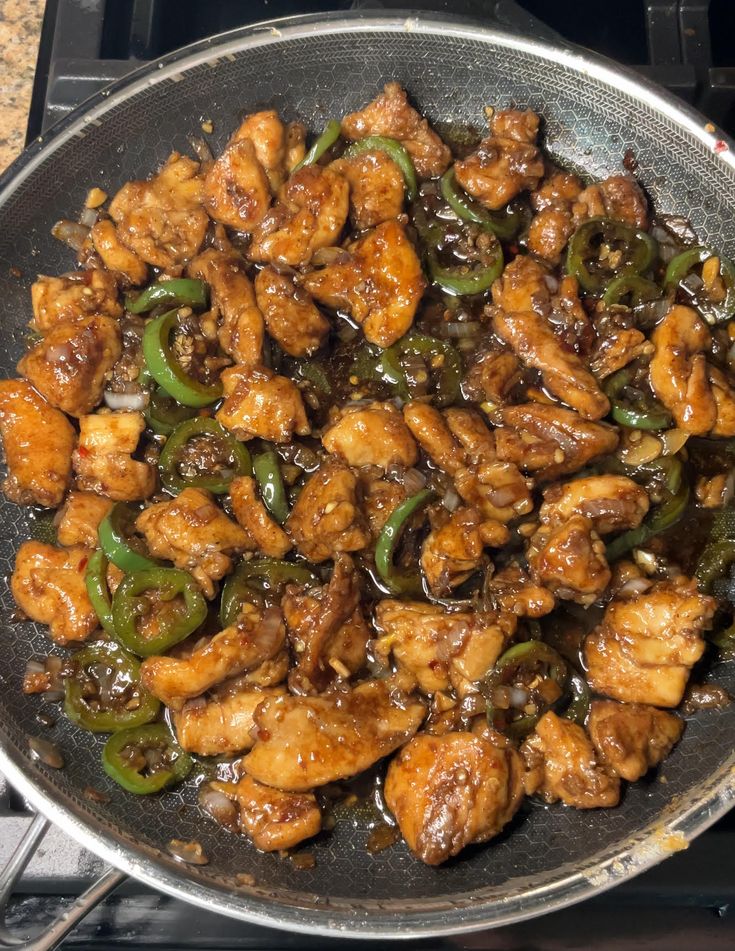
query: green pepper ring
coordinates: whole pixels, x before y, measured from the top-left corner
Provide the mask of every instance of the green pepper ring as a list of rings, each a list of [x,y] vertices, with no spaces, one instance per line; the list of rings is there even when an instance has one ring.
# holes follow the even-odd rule
[[[90,602],[104,630],[114,637],[114,626],[111,609],[111,600],[106,575],[108,564],[108,559],[102,550],[98,549],[90,557],[85,570],[85,585]]]
[[[410,155],[403,144],[397,140],[389,137],[378,135],[371,135],[357,141],[350,145],[344,154],[347,159],[368,151],[381,151],[389,157],[399,168],[404,178],[406,198],[409,203],[415,201],[418,194],[418,186],[415,169]]]
[[[282,475],[277,454],[272,449],[256,456],[253,462],[253,470],[260,489],[261,496],[267,509],[279,524],[283,524],[289,516],[289,507]]]
[[[477,224],[484,230],[493,233],[499,240],[508,241],[515,237],[522,225],[522,215],[510,205],[504,211],[492,212],[474,200],[462,190],[456,180],[456,175],[453,166],[441,177],[440,186],[442,195],[456,215],[462,220]]]
[[[146,312],[161,304],[167,304],[178,307],[183,306],[190,306],[194,308],[206,308],[208,303],[208,286],[204,281],[186,278],[176,278],[157,281],[145,288],[138,296],[126,295],[125,302],[125,307],[128,312],[138,314]]]
[[[161,654],[193,633],[206,619],[208,609],[206,601],[197,584],[189,573],[180,569],[158,567],[134,572],[126,576],[115,591],[112,600],[112,616],[117,640],[129,651],[143,657]],[[169,600],[178,595],[184,596],[185,614],[176,621],[165,626],[157,636],[149,638],[142,636],[137,630],[137,600],[145,591],[158,590],[166,593],[164,600]]]
[[[107,775],[127,791],[139,795],[156,793],[177,782],[184,780],[193,767],[193,761],[174,739],[165,724],[157,723],[118,732],[109,738],[102,751],[102,764]],[[148,776],[143,776],[135,769],[123,761],[121,754],[125,747],[141,743],[156,744],[165,743],[175,754],[174,762],[169,769],[162,769]]]
[[[329,120],[326,125],[323,131],[318,137],[307,152],[302,160],[293,167],[291,174],[298,172],[302,168],[309,165],[315,164],[321,157],[337,140],[341,133],[341,123],[337,120]]]
[[[685,250],[671,259],[666,269],[664,280],[664,285],[670,290],[676,289],[687,276],[696,264],[704,263],[708,258],[718,256],[720,261],[720,274],[726,286],[726,293],[725,300],[719,304],[713,305],[712,310],[716,316],[718,322],[730,319],[735,311],[735,265],[728,257],[717,255],[706,246],[697,246]]]
[[[496,711],[491,700],[493,688],[499,685],[500,678],[509,667],[519,667],[530,660],[536,663],[540,661],[549,665],[549,677],[562,688],[569,679],[569,666],[557,652],[543,641],[534,639],[513,645],[500,656],[486,679],[485,691],[488,698],[487,705],[487,721],[492,727]],[[504,730],[508,735],[519,739],[531,732],[541,716],[541,711],[534,714],[528,714],[510,722]]]
[[[416,595],[422,592],[420,576],[417,572],[403,571],[396,568],[393,562],[395,551],[406,523],[415,512],[435,498],[436,494],[433,490],[427,488],[422,490],[400,503],[393,511],[386,522],[377,540],[375,551],[375,563],[378,575],[391,593],[398,594]]]
[[[600,234],[604,236],[611,232],[615,238],[626,240],[629,246],[629,255],[622,267],[623,272],[641,274],[650,268],[658,253],[658,244],[650,235],[614,219],[603,217],[595,217],[589,219],[580,225],[570,239],[567,250],[566,271],[577,279],[581,288],[588,293],[602,294],[606,284],[606,279],[604,275],[591,272],[585,261],[585,251],[591,246],[592,240]]]
[[[256,593],[258,589],[258,578],[266,583],[259,585],[261,589],[277,591],[288,583],[307,585],[317,585],[320,579],[304,564],[271,558],[263,558],[242,562],[226,580],[222,589],[220,605],[220,621],[224,629],[232,625],[236,622],[246,592]]]
[[[177,360],[171,349],[169,338],[174,327],[178,311],[174,309],[163,314],[147,323],[143,334],[142,347],[147,367],[155,381],[164,391],[181,404],[192,407],[204,407],[221,398],[223,390],[220,382],[208,385],[200,382],[187,374]]]
[[[134,510],[128,503],[117,502],[101,522],[98,529],[98,537],[101,548],[107,558],[117,567],[125,572],[129,572],[155,567],[160,563],[155,560],[142,554],[130,545],[127,535],[127,528],[130,522],[134,521]]]
[[[159,386],[155,386],[151,392],[149,402],[144,411],[146,421],[155,434],[169,436],[179,424],[196,416],[197,409],[193,407],[188,407],[178,403]]]
[[[209,491],[215,494],[226,494],[234,477],[252,474],[252,465],[249,451],[246,446],[229,433],[214,419],[207,417],[196,417],[180,423],[168,438],[160,454],[159,461],[159,472],[162,484],[170,492],[177,494],[187,487],[195,486]],[[233,474],[226,477],[219,475],[200,475],[189,479],[181,476],[177,470],[176,455],[192,437],[207,435],[225,440],[234,460]]]

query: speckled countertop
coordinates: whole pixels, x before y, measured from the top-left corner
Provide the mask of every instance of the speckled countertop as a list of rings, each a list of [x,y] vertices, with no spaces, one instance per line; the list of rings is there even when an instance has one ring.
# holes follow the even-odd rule
[[[0,170],[4,169],[19,153],[23,148],[45,0],[0,0],[0,115],[2,119],[0,126]]]

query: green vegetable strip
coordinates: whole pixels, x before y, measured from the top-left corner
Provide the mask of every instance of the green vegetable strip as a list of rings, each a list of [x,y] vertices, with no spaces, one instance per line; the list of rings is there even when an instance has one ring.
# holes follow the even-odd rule
[[[118,502],[101,522],[98,531],[100,546],[106,557],[117,567],[126,572],[134,571],[156,567],[158,562],[145,555],[132,544],[136,511],[128,503]]]
[[[167,393],[181,404],[192,407],[202,407],[212,403],[222,397],[222,387],[220,382],[207,385],[188,375],[179,363],[171,346],[170,337],[176,325],[177,310],[172,310],[150,321],[146,325],[143,336],[142,347],[147,368],[158,385]]]
[[[324,130],[316,140],[301,161],[293,168],[292,173],[299,171],[304,166],[315,164],[328,149],[336,142],[340,135],[341,129],[340,121],[334,120],[329,120],[326,125]]]
[[[279,524],[283,524],[290,513],[284,484],[277,455],[274,451],[270,450],[255,457],[253,464],[254,473],[259,486],[262,498],[266,507]]]
[[[108,560],[102,550],[96,550],[88,561],[85,573],[85,583],[89,599],[104,630],[114,637],[114,627],[111,610],[111,600],[106,575],[108,564]]]
[[[423,489],[398,505],[386,522],[377,541],[375,552],[375,562],[378,575],[393,594],[417,594],[421,592],[421,581],[418,571],[403,571],[396,568],[393,562],[395,551],[406,524],[415,512],[434,498],[436,494],[430,489]]]
[[[510,205],[504,211],[496,212],[491,212],[466,194],[457,183],[454,168],[450,168],[442,177],[440,181],[441,193],[459,219],[477,224],[486,231],[493,233],[499,240],[508,241],[515,237],[523,223],[522,215]]]
[[[220,607],[220,620],[223,627],[228,627],[235,623],[243,603],[252,601],[254,597],[269,595],[279,597],[287,584],[314,585],[319,584],[319,578],[303,563],[291,562],[277,559],[266,558],[243,561],[223,584]]]
[[[666,270],[664,280],[665,287],[671,291],[678,287],[692,272],[698,264],[702,264],[708,259],[715,256],[714,252],[705,246],[697,246],[688,249],[675,256],[669,263]],[[735,312],[735,264],[728,258],[718,254],[720,262],[719,274],[725,286],[726,292],[724,301],[712,305],[712,310],[718,323],[731,318]]]
[[[621,395],[623,390],[631,383],[632,373],[628,368],[624,368],[611,376],[606,383],[605,392],[611,403],[611,414],[614,420],[620,424],[632,428],[643,430],[662,430],[670,427],[673,421],[670,412],[651,396],[647,399],[640,398],[637,403],[632,403],[623,399]]]
[[[125,302],[126,310],[134,314],[139,314],[147,312],[159,305],[168,305],[174,307],[189,306],[195,309],[203,309],[207,307],[209,298],[208,285],[200,280],[181,278],[160,281],[150,285],[137,296],[126,295]]]
[[[679,490],[655,510],[651,518],[636,528],[632,529],[615,539],[607,546],[606,555],[608,561],[614,561],[631,550],[647,543],[651,538],[676,524],[682,517],[688,504],[690,492],[688,483],[682,479]]]

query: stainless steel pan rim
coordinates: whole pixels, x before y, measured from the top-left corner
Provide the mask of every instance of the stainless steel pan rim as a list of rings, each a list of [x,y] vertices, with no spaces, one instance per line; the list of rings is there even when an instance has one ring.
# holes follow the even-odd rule
[[[0,748],[0,770],[39,811],[104,860],[155,889],[207,909],[264,926],[279,927],[311,934],[404,939],[461,933],[500,926],[562,908],[599,893],[651,867],[710,826],[732,806],[735,799],[735,754],[731,755],[688,804],[671,803],[665,814],[634,838],[595,855],[572,874],[540,887],[526,882],[515,898],[493,903],[492,888],[468,896],[467,902],[436,903],[430,912],[408,902],[402,915],[388,914],[384,903],[366,897],[363,903],[324,900],[318,912],[312,904],[286,903],[248,894],[244,889],[214,888],[174,870],[169,863],[136,854],[56,800],[50,783],[16,750]],[[563,48],[472,25],[459,19],[413,15],[331,14],[292,18],[260,24],[203,41],[148,65],[89,100],[82,108],[57,125],[48,138],[40,138],[0,177],[0,209],[33,170],[71,137],[84,135],[84,129],[141,89],[173,77],[204,62],[214,62],[233,53],[287,39],[298,40],[317,34],[352,34],[375,31],[446,35],[522,51],[614,85],[632,98],[656,110],[712,150],[723,165],[735,170],[732,142],[709,130],[702,116],[628,70],[586,52]]]

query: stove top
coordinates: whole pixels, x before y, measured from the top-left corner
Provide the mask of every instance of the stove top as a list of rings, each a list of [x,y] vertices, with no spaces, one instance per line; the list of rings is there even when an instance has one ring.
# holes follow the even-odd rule
[[[416,9],[463,14],[491,25],[500,25],[533,37],[576,42],[631,66],[693,104],[731,134],[735,135],[735,4],[730,0],[619,0],[606,6],[569,0],[398,0],[205,0],[47,0],[28,128],[28,142],[103,86],[142,63],[195,40],[251,22],[294,14],[353,8]],[[411,948],[535,951],[595,947],[597,951],[673,951],[698,945],[710,951],[735,948],[735,811],[681,853],[639,877],[583,904],[536,920],[480,934],[409,943]],[[196,909],[130,881],[86,918],[64,942],[64,949],[275,949],[356,949],[374,943],[305,937],[251,926]],[[9,908],[8,924],[15,933],[31,932],[50,921],[103,870],[101,862],[53,828],[28,867]],[[29,808],[0,778],[0,869],[31,822]]]

